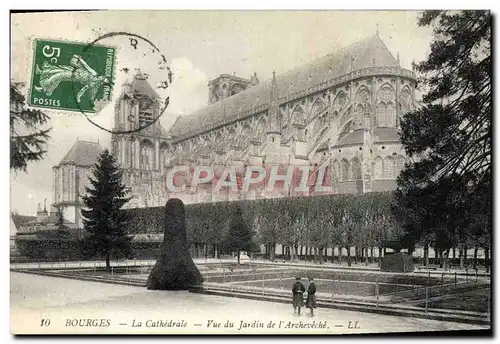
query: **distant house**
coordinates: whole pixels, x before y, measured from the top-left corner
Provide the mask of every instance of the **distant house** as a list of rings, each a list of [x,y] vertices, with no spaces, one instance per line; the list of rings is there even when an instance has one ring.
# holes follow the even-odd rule
[[[43,211],[39,205],[38,205],[37,215],[17,226],[18,230],[17,229],[16,239],[27,239],[31,238],[36,239],[45,232],[58,230],[58,220],[59,218],[57,208],[52,205],[50,213],[49,213],[44,205]],[[75,223],[67,220],[63,220],[64,231],[77,237],[81,236],[80,230]]]

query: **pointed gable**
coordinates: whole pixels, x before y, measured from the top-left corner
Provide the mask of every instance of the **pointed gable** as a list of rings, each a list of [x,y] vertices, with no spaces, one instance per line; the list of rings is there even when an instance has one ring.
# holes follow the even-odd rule
[[[63,158],[60,162],[60,165],[65,164],[70,164],[82,166],[91,166],[95,164],[99,155],[101,154],[103,150],[101,146],[97,142],[83,141],[76,141],[68,152]]]
[[[276,76],[276,87],[279,99],[320,84],[351,72],[371,67],[396,67],[400,65],[378,35],[374,35],[292,70]],[[250,110],[259,107],[259,111],[267,110],[270,99],[273,80],[269,79],[261,83],[230,97],[196,111],[189,115],[179,118],[170,131],[175,141],[222,125],[248,115]]]

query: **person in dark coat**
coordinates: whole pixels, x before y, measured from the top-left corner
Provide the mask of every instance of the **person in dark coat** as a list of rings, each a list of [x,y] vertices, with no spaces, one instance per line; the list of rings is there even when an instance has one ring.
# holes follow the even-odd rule
[[[316,308],[316,294],[315,296],[316,291],[316,287],[313,278],[309,278],[309,283],[307,293],[306,307],[310,309],[311,313],[310,313],[312,318],[314,315],[314,308]]]
[[[296,281],[293,285],[292,289],[293,299],[293,303],[294,313],[296,313],[298,308],[298,315],[300,315],[300,311],[302,306],[303,306],[303,293],[305,292],[305,288],[303,284],[301,283],[300,278],[301,277],[296,277]]]

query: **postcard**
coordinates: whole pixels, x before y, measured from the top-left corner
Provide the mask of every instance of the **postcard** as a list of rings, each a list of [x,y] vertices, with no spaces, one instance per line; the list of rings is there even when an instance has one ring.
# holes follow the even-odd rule
[[[471,334],[491,335],[491,198],[491,12],[485,11],[237,11],[111,10],[21,13],[11,13],[10,148],[10,328],[13,335],[52,334],[125,334],[129,335],[220,334],[340,335],[466,331]]]

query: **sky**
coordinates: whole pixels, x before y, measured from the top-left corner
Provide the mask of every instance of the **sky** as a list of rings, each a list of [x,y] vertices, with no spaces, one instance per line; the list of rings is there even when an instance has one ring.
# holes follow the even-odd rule
[[[279,74],[316,59],[376,33],[378,28],[380,37],[395,56],[399,53],[402,67],[411,69],[411,62],[425,59],[432,36],[431,28],[417,27],[418,12],[412,11],[204,11],[120,11],[11,14],[11,80],[29,82],[31,67],[32,42],[34,38],[45,38],[88,43],[105,33],[122,31],[142,36],[154,43],[167,60],[168,65],[174,73],[174,80],[168,90],[158,91],[162,97],[170,96],[170,104],[165,114],[161,117],[161,124],[168,129],[179,115],[185,115],[208,104],[208,82],[223,73],[249,78],[255,72],[261,81],[271,78],[273,69]],[[36,214],[37,205],[46,199],[49,206],[52,202],[52,166],[57,165],[76,140],[98,141],[104,149],[110,147],[110,134],[92,125],[82,114],[45,110],[51,119],[48,125],[53,128],[44,161],[30,163],[26,172],[11,172],[11,211],[26,215]],[[112,99],[116,99],[121,90],[120,85],[132,76],[119,70],[125,66],[131,70],[138,68],[149,75],[152,84],[165,77],[156,65],[158,57],[153,54],[143,55],[145,42],[140,41],[137,50],[131,49],[127,37],[114,37],[100,43],[119,47],[115,83]],[[111,129],[114,104],[109,104],[91,118],[98,124]]]

